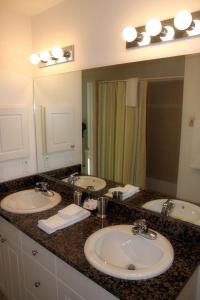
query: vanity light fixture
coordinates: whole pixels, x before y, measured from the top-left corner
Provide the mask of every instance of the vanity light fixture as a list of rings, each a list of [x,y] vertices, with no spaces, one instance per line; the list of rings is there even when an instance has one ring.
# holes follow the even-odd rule
[[[54,65],[71,61],[75,60],[74,59],[74,47],[73,45],[62,48],[58,47],[55,47],[50,50],[52,51],[44,50],[43,50],[39,53],[34,53],[30,55],[30,62],[35,65],[38,64],[40,68],[52,65]]]
[[[126,48],[130,48],[134,47],[143,46],[160,42],[164,42],[181,39],[182,38],[194,37],[195,36],[200,35],[200,11],[195,12],[191,13],[185,10],[182,10],[176,14],[175,18],[160,21],[159,19],[155,18],[150,18],[147,22],[145,26],[141,26],[136,28],[132,26],[129,26],[124,29],[122,34],[123,38],[126,42]]]

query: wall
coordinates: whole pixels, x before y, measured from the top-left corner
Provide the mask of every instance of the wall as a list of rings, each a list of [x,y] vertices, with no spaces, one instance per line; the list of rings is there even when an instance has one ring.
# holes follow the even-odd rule
[[[34,133],[33,118],[32,95],[32,68],[27,59],[32,48],[31,31],[31,23],[30,18],[16,14],[1,8],[0,13],[0,47],[1,51],[0,60],[0,106],[26,105],[29,109],[29,125],[30,147],[30,157],[25,159],[12,160],[0,163],[0,181],[2,181],[36,172],[35,153],[35,146]]]
[[[64,1],[60,4],[33,18],[32,22],[33,28],[33,51],[39,51],[42,49],[50,49],[56,45],[64,46],[74,44],[75,46],[75,62],[72,62],[58,66],[40,69],[35,68],[35,72],[36,76],[90,68],[98,66],[117,64],[150,59],[155,58],[173,56],[199,52],[200,37],[179,41],[128,50],[125,49],[125,42],[122,40],[121,33],[124,27],[131,24],[135,26],[144,25],[147,19],[154,16],[163,19],[173,17],[180,10],[184,8],[193,11],[200,10],[199,0],[185,0],[183,6],[183,1],[179,0],[174,0],[173,4],[166,1],[156,0],[140,0],[136,1],[130,0],[103,0],[99,1],[89,0],[75,0],[73,1]]]
[[[183,79],[181,80],[175,80],[151,81],[148,86],[147,105],[147,187],[167,194],[171,196],[176,196],[178,171],[179,158],[180,144],[181,128],[183,93]]]
[[[194,201],[200,203],[200,170],[191,168],[190,166],[191,162],[191,149],[192,143],[193,127],[189,125],[190,119],[192,118],[200,120],[200,103],[199,99],[200,91],[200,86],[199,82],[200,76],[200,55],[186,57],[185,73],[184,82],[183,106],[182,123],[181,145],[179,165],[178,184],[177,196],[184,199]]]

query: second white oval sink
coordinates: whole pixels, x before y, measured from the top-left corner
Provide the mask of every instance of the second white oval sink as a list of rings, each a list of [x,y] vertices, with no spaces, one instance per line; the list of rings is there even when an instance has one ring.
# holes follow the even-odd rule
[[[174,257],[173,249],[170,242],[165,237],[158,233],[156,240],[150,240],[138,235],[133,235],[132,230],[132,225],[118,225],[114,226],[111,226],[97,231],[88,238],[85,244],[84,250],[86,258],[91,265],[100,271],[114,277],[131,280],[138,280],[152,278],[166,271],[172,264]]]
[[[106,187],[106,181],[100,178],[91,176],[79,176],[79,178],[75,183],[75,185],[83,188],[87,189],[88,186],[92,186],[94,187],[94,191],[98,191]],[[62,180],[68,183],[68,178],[66,178]]]
[[[198,225],[200,225],[200,207],[194,204],[182,200],[172,199],[172,201],[174,205],[173,209],[169,212],[169,216],[178,219],[182,220]],[[163,203],[168,199],[156,199],[158,200],[153,200],[145,203],[142,207],[147,209],[153,211],[161,213]]]
[[[3,209],[9,212],[16,213],[24,214],[27,213],[34,213],[44,211],[49,209],[57,205],[62,199],[60,195],[58,193],[54,192],[52,197],[49,197],[43,193],[38,191],[37,193],[34,189],[28,189],[30,190],[25,190],[14,193],[9,195],[4,198],[3,199],[0,204],[2,209]]]

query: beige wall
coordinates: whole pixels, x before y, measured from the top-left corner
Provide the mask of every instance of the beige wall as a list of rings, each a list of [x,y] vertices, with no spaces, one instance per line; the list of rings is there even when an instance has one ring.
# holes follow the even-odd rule
[[[182,124],[181,145],[179,165],[178,184],[177,196],[184,199],[194,201],[200,203],[200,170],[194,169],[190,167],[191,161],[191,148],[193,131],[193,127],[190,127],[189,124],[191,118],[200,119],[200,55],[195,56],[190,56],[186,57],[186,59],[184,85],[183,105]]]
[[[5,10],[1,8],[0,13],[0,47],[1,51],[0,58],[0,106],[4,106],[23,105],[28,106],[30,115],[29,120],[30,153],[30,157],[26,159],[13,160],[0,163],[0,181],[2,181],[32,173],[36,171],[35,156],[35,150],[34,129],[33,122],[32,89],[32,68],[28,60],[28,57],[31,51],[32,46],[31,31],[31,19],[27,17]]]
[[[168,81],[159,81],[149,82],[148,88],[147,105],[147,177],[160,180],[166,182],[172,183],[176,185],[177,181],[178,173],[179,155],[180,145],[181,125],[183,93],[183,80],[174,80]]]
[[[122,40],[121,33],[124,27],[130,24],[135,26],[144,25],[147,19],[154,16],[163,19],[175,16],[176,12],[184,8],[194,12],[200,8],[199,0],[185,0],[184,3],[180,0],[175,0],[170,2],[159,0],[140,0],[136,1],[130,0],[103,0],[99,1],[95,0],[74,0],[72,1],[64,1],[57,6],[33,18],[32,22],[33,28],[33,48],[35,52],[45,48],[50,49],[55,45],[65,46],[71,44],[75,44],[75,61],[55,67],[39,69],[36,66],[35,70],[36,76],[89,68],[99,66],[117,64],[163,57],[199,52],[200,37],[185,40],[129,50],[125,50],[125,42]]]

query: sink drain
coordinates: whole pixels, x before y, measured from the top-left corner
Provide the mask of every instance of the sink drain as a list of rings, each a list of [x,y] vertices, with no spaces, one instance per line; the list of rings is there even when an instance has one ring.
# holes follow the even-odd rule
[[[127,269],[130,270],[135,270],[136,268],[133,264],[129,264],[131,265],[128,265]]]

